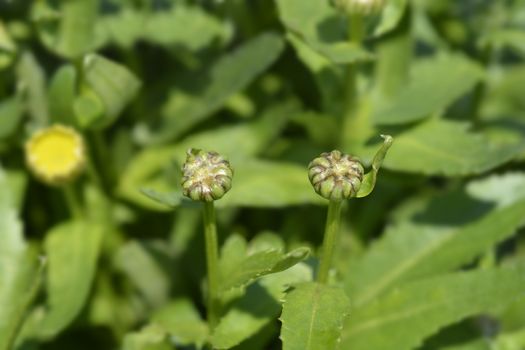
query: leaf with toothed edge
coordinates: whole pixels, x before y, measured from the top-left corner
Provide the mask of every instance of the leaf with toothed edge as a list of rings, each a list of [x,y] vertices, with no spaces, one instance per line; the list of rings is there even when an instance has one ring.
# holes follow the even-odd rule
[[[415,282],[404,285],[374,302],[352,309],[352,317],[346,319],[340,348],[347,350],[407,350],[417,348],[426,338],[445,326],[457,322],[466,317],[475,315],[525,297],[525,267],[518,268],[501,268],[488,270],[465,272],[459,272]]]
[[[262,276],[283,271],[295,265],[301,261],[307,258],[310,252],[309,248],[298,248],[286,253],[279,249],[266,249],[253,251],[254,244],[247,245],[245,239],[239,235],[232,235],[225,243],[221,252],[221,259],[219,263],[220,279],[220,288],[222,292],[227,292],[234,288],[240,288],[246,286]]]

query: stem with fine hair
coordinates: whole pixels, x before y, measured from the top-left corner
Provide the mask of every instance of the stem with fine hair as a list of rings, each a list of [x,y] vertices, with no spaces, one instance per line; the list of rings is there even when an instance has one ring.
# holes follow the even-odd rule
[[[204,224],[207,266],[207,281],[208,285],[207,296],[207,308],[208,320],[211,330],[215,327],[218,321],[219,314],[218,293],[218,284],[219,280],[218,271],[218,244],[216,224],[214,202],[204,202]]]
[[[327,219],[326,224],[322,249],[322,255],[319,269],[317,277],[317,282],[324,284],[328,283],[329,274],[336,246],[338,241],[340,223],[341,217],[340,219],[342,201],[329,200],[329,202]]]

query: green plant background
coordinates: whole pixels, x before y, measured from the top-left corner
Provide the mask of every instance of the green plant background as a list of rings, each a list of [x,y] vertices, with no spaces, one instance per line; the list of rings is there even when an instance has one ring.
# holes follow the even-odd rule
[[[349,19],[324,0],[0,0],[0,350],[124,349],[129,350],[200,349],[212,345],[215,349],[362,350],[456,349],[473,350],[525,350],[525,176],[525,0],[389,0],[380,15]],[[368,167],[381,142],[379,134],[391,134],[396,138],[380,172],[376,188],[368,198],[345,201],[332,283],[323,286],[313,282],[328,203],[314,192],[308,181],[307,164],[322,152],[338,149],[359,156]],[[225,154],[235,169],[232,190],[217,202],[223,313],[217,327],[211,331],[205,320],[205,263],[200,206],[183,199],[180,188],[180,167],[190,146]],[[75,219],[59,189],[42,185],[29,173],[24,162],[24,142],[37,130],[59,122],[81,131],[89,147],[90,169],[74,184],[84,215]],[[350,24],[361,23],[361,32],[348,34]]]

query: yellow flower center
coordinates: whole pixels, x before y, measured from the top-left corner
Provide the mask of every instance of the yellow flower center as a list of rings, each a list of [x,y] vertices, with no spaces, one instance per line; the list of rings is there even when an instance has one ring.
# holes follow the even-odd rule
[[[52,184],[59,184],[70,180],[78,174],[82,169],[85,163],[83,142],[81,136],[74,130],[65,126],[56,125],[36,133],[28,142],[26,146],[26,155],[29,166],[38,177],[45,182]]]

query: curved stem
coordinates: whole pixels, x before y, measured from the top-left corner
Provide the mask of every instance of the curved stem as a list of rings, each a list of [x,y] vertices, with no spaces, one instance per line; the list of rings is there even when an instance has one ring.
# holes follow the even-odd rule
[[[336,245],[338,241],[340,222],[340,217],[342,201],[329,201],[328,212],[324,236],[321,261],[317,277],[317,282],[324,284],[328,282],[329,273],[331,266]]]
[[[74,219],[79,219],[83,218],[82,207],[79,200],[74,188],[72,184],[68,184],[63,187],[63,190],[64,196],[71,214]]]
[[[215,327],[218,321],[219,306],[218,299],[218,244],[216,224],[214,204],[213,202],[204,202],[204,225],[206,250],[207,266],[207,279],[208,285],[207,306],[208,320],[211,330]]]

